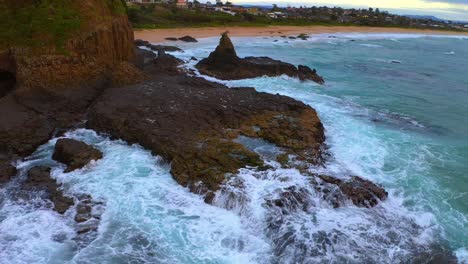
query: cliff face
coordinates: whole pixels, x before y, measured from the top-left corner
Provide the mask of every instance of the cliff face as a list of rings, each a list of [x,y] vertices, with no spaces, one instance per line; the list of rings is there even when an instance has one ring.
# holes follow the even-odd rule
[[[47,141],[57,129],[67,127],[81,120],[87,108],[102,93],[103,89],[113,84],[124,84],[143,78],[142,73],[130,63],[134,58],[133,32],[126,15],[124,2],[120,0],[50,0],[46,1],[28,0],[0,0],[0,76],[0,108],[5,115],[0,115],[0,172],[1,176],[8,176],[10,161],[29,154],[41,144]]]
[[[62,87],[93,85],[102,80],[103,76],[110,78],[113,70],[119,63],[132,60],[134,56],[133,32],[126,16],[121,10],[114,10],[122,7],[120,2],[109,0],[86,0],[70,2],[70,13],[75,14],[78,25],[76,29],[70,26],[69,32],[62,32],[69,29],[62,29],[53,36],[43,40],[36,36],[29,44],[18,43],[11,39],[6,49],[16,64],[16,80],[19,88],[39,88],[48,89]],[[26,6],[20,7],[10,7],[13,13]],[[67,33],[66,39],[57,39],[62,37]],[[49,30],[56,30],[51,25]],[[30,34],[41,34],[37,31]],[[35,4],[24,4],[28,6]],[[38,43],[42,40],[44,44]]]

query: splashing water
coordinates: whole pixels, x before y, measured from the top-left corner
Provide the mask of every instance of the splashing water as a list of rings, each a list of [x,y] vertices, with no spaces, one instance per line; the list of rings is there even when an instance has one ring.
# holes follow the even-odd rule
[[[218,192],[213,206],[205,204],[202,198],[177,184],[169,174],[169,165],[140,147],[109,139],[89,130],[75,130],[64,135],[93,145],[104,153],[104,158],[82,169],[69,173],[63,173],[64,167],[51,160],[55,139],[42,146],[30,157],[18,164],[20,175],[0,191],[0,262],[11,263],[324,263],[407,263],[427,254],[452,249],[462,263],[467,258],[466,179],[466,153],[463,127],[452,120],[460,117],[454,113],[425,115],[421,110],[427,104],[434,104],[434,99],[412,91],[405,94],[391,85],[399,78],[399,87],[416,76],[431,82],[439,79],[420,74],[413,57],[406,57],[403,64],[387,64],[373,57],[387,60],[400,59],[401,53],[389,48],[389,42],[407,47],[447,45],[446,39],[408,39],[392,36],[398,40],[365,39],[364,43],[378,46],[351,44],[344,38],[330,40],[271,44],[262,39],[239,43],[233,39],[241,55],[262,55],[275,54],[275,59],[316,66],[329,83],[324,88],[285,77],[255,79],[225,82],[228,86],[252,86],[261,91],[284,94],[305,102],[317,110],[326,128],[327,141],[332,155],[326,168],[314,168],[310,170],[337,176],[358,175],[383,185],[389,192],[389,199],[370,209],[358,208],[350,202],[337,209],[315,189],[310,178],[291,168],[283,168],[272,158],[280,151],[269,143],[244,139],[238,141],[261,154],[272,168],[261,172],[250,169],[241,169],[237,176],[229,178]],[[33,200],[25,199],[16,192],[29,167],[44,165],[53,167],[52,176],[62,184],[65,194],[74,197],[87,193],[105,204],[96,237],[83,246],[77,244],[73,208],[62,216],[52,211],[50,203],[36,196]],[[203,58],[215,46],[215,40],[207,40],[177,56]],[[465,92],[459,85],[460,79],[451,80],[453,89],[459,89],[462,97]],[[461,54],[466,51],[456,45],[444,48]],[[394,75],[381,75],[374,79],[375,71],[389,72]],[[422,69],[426,74],[437,74],[427,69]],[[439,53],[451,60],[455,57]],[[454,103],[455,112],[461,106]],[[363,52],[370,58],[363,59]]]

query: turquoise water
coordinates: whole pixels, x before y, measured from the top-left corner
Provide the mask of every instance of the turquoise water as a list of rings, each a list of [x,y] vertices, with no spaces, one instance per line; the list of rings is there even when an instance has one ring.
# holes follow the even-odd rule
[[[237,38],[232,39],[241,56],[268,56],[296,64],[304,64],[317,68],[328,82],[324,87],[286,77],[262,78],[225,82],[229,86],[251,86],[260,91],[289,95],[316,108],[326,128],[327,144],[331,155],[326,168],[310,169],[340,177],[358,175],[383,185],[389,192],[389,198],[372,209],[359,208],[350,203],[338,209],[334,208],[308,183],[308,179],[294,169],[284,169],[269,157],[275,147],[261,142],[250,142],[273,168],[262,172],[244,168],[219,191],[213,207],[205,204],[202,198],[177,184],[171,177],[169,165],[138,146],[110,139],[89,130],[72,130],[64,136],[81,140],[93,145],[104,153],[103,159],[73,173],[63,173],[64,167],[50,159],[56,138],[43,145],[32,156],[16,164],[21,174],[0,191],[0,263],[285,263],[411,263],[418,255],[433,254],[442,248],[456,255],[462,264],[468,261],[468,87],[468,39],[389,35],[339,35],[335,38],[320,36],[307,41],[286,42],[280,38]],[[62,216],[52,211],[49,204],[39,197],[24,201],[16,190],[28,169],[36,165],[53,166],[52,176],[63,184],[64,192],[73,198],[85,192],[104,205],[97,233],[88,238],[75,238],[74,208]],[[311,207],[304,211],[279,212],[265,206],[265,200],[277,198],[281,192],[291,187],[304,188]],[[184,59],[206,57],[215,47],[217,39],[205,39],[196,44],[182,44],[187,51],[175,54]]]

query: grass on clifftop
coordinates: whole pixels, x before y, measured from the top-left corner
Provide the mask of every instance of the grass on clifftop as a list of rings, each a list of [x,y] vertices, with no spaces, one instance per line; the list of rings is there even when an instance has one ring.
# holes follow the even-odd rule
[[[66,41],[86,25],[90,17],[88,16],[102,16],[102,14],[84,14],[80,13],[80,4],[83,4],[77,0],[26,0],[6,1],[0,0],[0,49],[10,47],[8,46],[37,48],[44,47],[54,47],[63,52],[63,47]],[[119,15],[127,13],[127,8],[125,0],[102,0],[105,5],[110,9],[111,13]]]
[[[81,23],[81,19],[78,13],[72,7],[72,0],[48,0],[44,1],[35,1],[32,3],[13,3],[3,4],[0,8],[0,23],[2,26],[0,33],[1,45],[9,46],[38,47],[54,45],[57,47],[61,47],[69,36],[80,28]]]

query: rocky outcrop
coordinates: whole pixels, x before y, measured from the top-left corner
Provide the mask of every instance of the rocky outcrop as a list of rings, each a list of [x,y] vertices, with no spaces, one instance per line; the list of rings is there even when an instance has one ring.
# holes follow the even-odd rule
[[[60,188],[60,184],[58,184],[56,180],[50,177],[50,173],[51,169],[47,167],[35,167],[29,170],[28,173],[27,179],[24,183],[23,188],[27,190],[40,190],[44,191],[47,197],[54,205],[54,210],[63,215],[70,207],[74,205],[73,199],[68,197],[64,195]]]
[[[133,41],[133,31],[127,19],[122,1],[89,0],[75,1],[65,4],[61,1],[50,1],[42,4],[50,10],[49,16],[40,16],[35,10],[36,1],[27,0],[25,1],[0,1],[1,22],[11,26],[23,27],[26,33],[20,36],[10,34],[11,31],[1,35],[0,44],[0,112],[9,114],[0,114],[0,156],[4,156],[7,163],[30,154],[40,145],[48,141],[57,129],[72,127],[84,118],[86,110],[108,85],[124,85],[141,81],[146,77],[132,64],[135,60],[135,51]],[[23,15],[30,18],[34,16],[33,23],[27,25],[19,19],[18,10],[32,13]],[[67,13],[66,18],[60,15]]]
[[[57,161],[65,164],[68,166],[65,172],[70,172],[74,170],[82,168],[86,165],[93,160],[100,160],[103,156],[100,151],[85,143],[80,141],[64,138],[66,139],[59,139],[56,144],[52,158]]]
[[[356,176],[354,176],[349,179],[345,181],[334,177],[323,175],[317,175],[323,182],[337,186],[341,192],[345,197],[353,202],[356,206],[369,208],[377,205],[380,200],[385,200],[389,194],[383,188],[369,181]],[[334,193],[332,199],[336,207],[340,207],[340,198],[336,196],[338,194]]]
[[[136,40],[135,41],[135,45],[138,46],[142,47],[146,47],[152,50],[157,52],[162,51],[166,52],[183,51],[179,48],[174,46],[160,45],[151,44],[150,42],[139,39],[138,39]]]
[[[181,75],[161,75],[142,85],[115,88],[107,90],[97,104],[92,108],[87,125],[91,129],[110,134],[117,138],[123,139],[130,143],[138,143],[155,154],[162,156],[171,163],[171,172],[178,183],[188,187],[194,192],[209,194],[219,189],[219,185],[225,180],[225,175],[235,173],[241,168],[249,166],[262,170],[265,166],[258,154],[249,150],[233,140],[240,135],[264,139],[286,149],[290,152],[317,164],[320,153],[320,147],[324,140],[323,127],[315,111],[304,104],[288,97],[257,92],[251,88],[230,88],[198,78]]]
[[[311,80],[319,84],[323,85],[325,82],[323,78],[317,74],[316,70],[314,68],[313,70],[308,67],[309,66],[299,65],[298,68],[298,76],[301,81]]]
[[[260,77],[263,76],[275,76],[286,75],[299,78],[303,81],[310,80],[320,84],[324,84],[323,78],[317,74],[315,69],[313,70],[305,66],[300,66],[300,70],[291,64],[265,57],[253,57],[239,58],[236,53],[233,45],[227,34],[228,33],[223,33],[219,43],[214,52],[211,53],[208,58],[201,60],[196,66],[200,73],[220,79],[225,80],[233,80]]]
[[[182,41],[186,42],[198,42],[196,39],[190,36],[185,36],[177,39]]]

